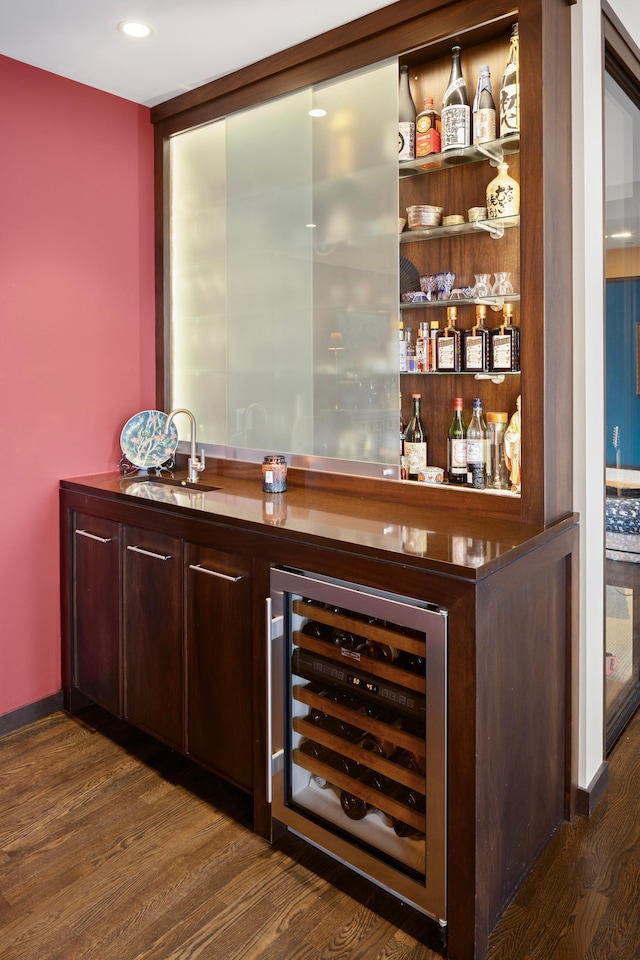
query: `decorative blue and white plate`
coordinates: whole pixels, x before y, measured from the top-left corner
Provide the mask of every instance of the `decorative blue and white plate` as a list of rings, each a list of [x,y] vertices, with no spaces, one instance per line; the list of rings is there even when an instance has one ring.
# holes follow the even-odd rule
[[[168,417],[164,412],[156,410],[146,410],[137,414],[126,423],[122,430],[120,440],[122,452],[131,463],[140,468],[150,468],[157,467],[173,457],[178,443],[178,432],[174,422],[167,424]]]

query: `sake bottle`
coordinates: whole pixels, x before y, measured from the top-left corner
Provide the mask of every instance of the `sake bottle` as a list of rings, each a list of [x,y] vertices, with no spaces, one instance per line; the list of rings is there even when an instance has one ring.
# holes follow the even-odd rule
[[[398,106],[399,160],[403,161],[415,159],[416,108],[410,90],[408,71],[408,67],[404,64],[400,69],[399,95]]]
[[[460,59],[461,48],[457,45],[452,48],[452,66],[448,85],[443,98],[441,116],[441,151],[463,148],[471,145],[471,112],[466,84],[462,71]]]
[[[503,76],[500,93],[500,137],[511,135],[520,133],[520,101],[519,78],[519,36],[518,23],[514,23],[512,30],[509,57]]]
[[[491,87],[490,70],[488,65],[482,65],[480,69],[477,88],[473,106],[473,143],[476,144],[496,139],[496,109]]]

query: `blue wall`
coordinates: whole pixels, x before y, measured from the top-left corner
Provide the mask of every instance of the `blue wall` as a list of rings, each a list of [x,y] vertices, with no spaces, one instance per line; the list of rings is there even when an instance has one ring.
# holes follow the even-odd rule
[[[638,376],[637,365],[640,312],[640,278],[619,280],[611,280],[606,282],[606,463],[611,466],[616,466],[616,454],[613,444],[613,429],[617,424],[619,431],[620,467],[640,467],[640,397],[637,392]],[[590,416],[587,409],[585,416]]]

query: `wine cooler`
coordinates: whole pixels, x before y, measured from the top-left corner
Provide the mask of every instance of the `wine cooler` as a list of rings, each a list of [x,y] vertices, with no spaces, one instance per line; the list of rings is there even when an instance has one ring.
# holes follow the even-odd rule
[[[267,601],[269,794],[274,818],[292,831],[446,927],[446,705],[447,612],[436,605],[313,574],[282,568],[272,569],[271,596]]]

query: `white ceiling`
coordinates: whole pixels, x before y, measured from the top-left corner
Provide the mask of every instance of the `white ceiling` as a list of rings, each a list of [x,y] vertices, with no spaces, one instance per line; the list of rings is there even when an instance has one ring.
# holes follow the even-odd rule
[[[149,107],[389,4],[389,0],[217,0],[0,0],[0,54],[63,76]],[[116,29],[119,22],[132,19],[146,23],[154,29],[150,39],[138,40],[125,37]]]

